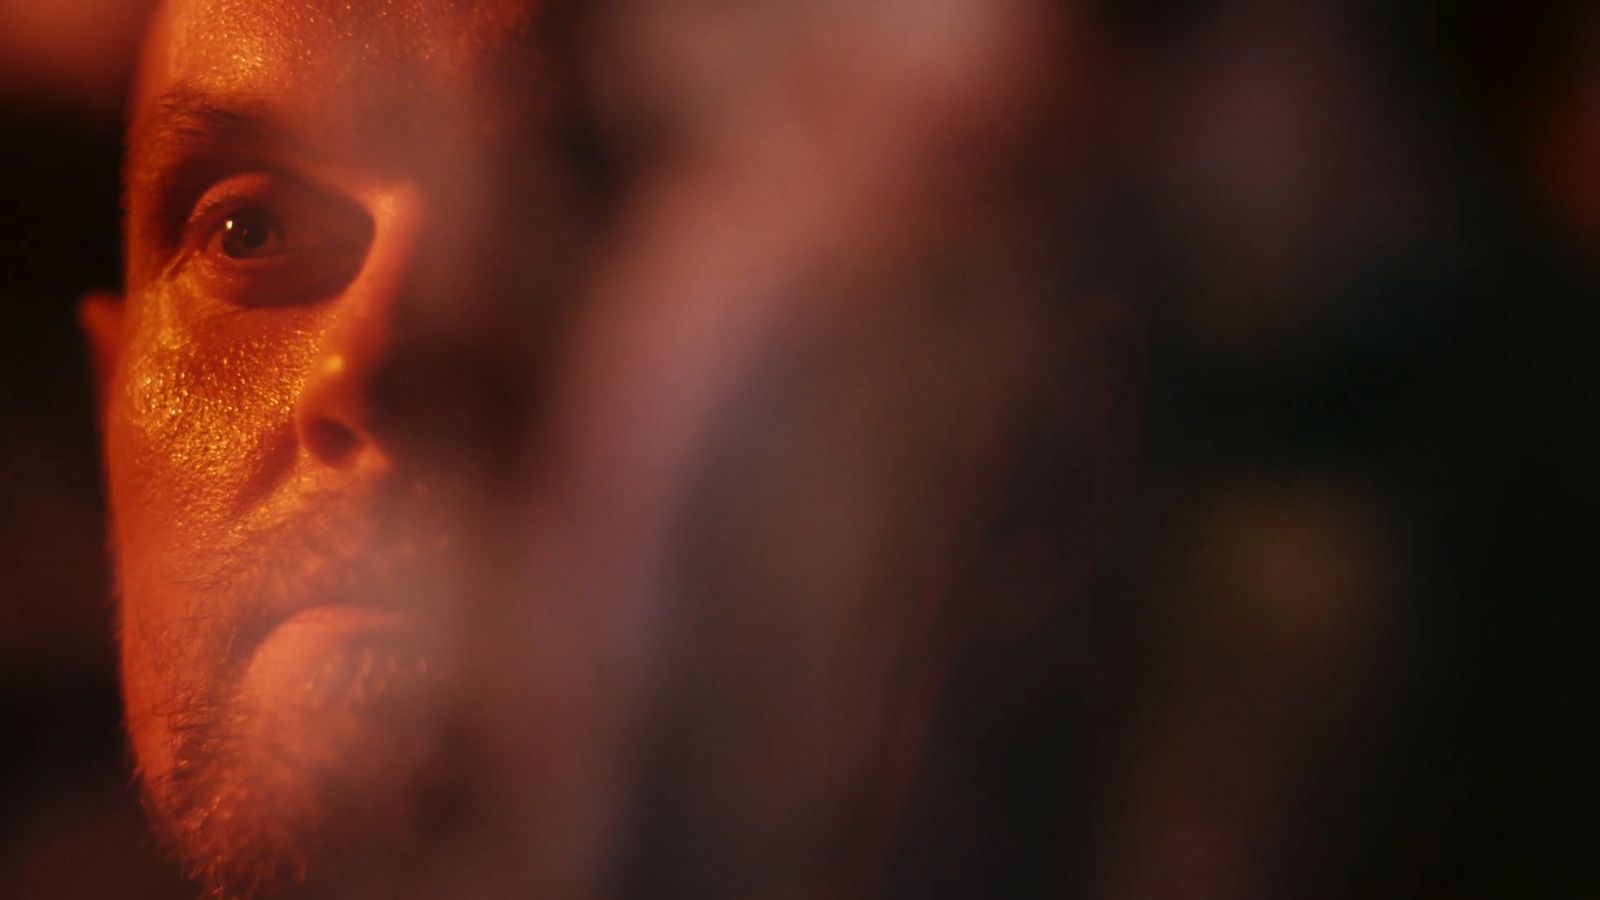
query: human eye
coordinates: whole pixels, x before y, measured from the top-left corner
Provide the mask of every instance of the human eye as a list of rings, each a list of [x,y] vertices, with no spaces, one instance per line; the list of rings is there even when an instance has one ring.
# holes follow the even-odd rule
[[[371,239],[372,221],[355,201],[286,177],[268,174],[251,174],[227,179],[208,190],[196,203],[183,230],[184,268],[202,293],[241,306],[266,306],[314,302],[333,295],[356,275]]]
[[[261,207],[246,206],[230,211],[217,227],[209,233],[207,253],[237,261],[269,258],[284,254],[288,249],[283,224],[271,210]]]

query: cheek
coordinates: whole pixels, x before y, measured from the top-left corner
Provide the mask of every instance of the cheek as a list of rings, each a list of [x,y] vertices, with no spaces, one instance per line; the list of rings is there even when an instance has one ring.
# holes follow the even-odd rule
[[[130,341],[108,428],[114,488],[120,488],[120,513],[135,519],[152,516],[151,533],[190,534],[204,545],[215,542],[259,496],[273,491],[294,458],[294,409],[321,335],[316,311],[301,309],[229,309],[200,312],[174,290],[148,299]],[[136,544],[141,535],[125,535]]]
[[[243,599],[227,596],[223,573],[243,536],[244,516],[289,484],[297,454],[293,420],[296,398],[321,334],[314,312],[303,310],[221,310],[206,316],[171,290],[141,297],[127,347],[107,395],[106,453],[121,598],[124,674],[133,720],[144,701],[163,705],[186,679],[204,679],[211,646],[224,641]],[[204,625],[205,633],[177,633]]]

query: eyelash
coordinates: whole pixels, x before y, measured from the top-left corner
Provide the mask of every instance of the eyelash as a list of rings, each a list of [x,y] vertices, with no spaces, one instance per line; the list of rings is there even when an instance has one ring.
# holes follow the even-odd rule
[[[205,200],[198,204],[189,217],[189,227],[191,228],[210,219],[220,211],[237,209],[248,200],[235,194],[226,196]]]

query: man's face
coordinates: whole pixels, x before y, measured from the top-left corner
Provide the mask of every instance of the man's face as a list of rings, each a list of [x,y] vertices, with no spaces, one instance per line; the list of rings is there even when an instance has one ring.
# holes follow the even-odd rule
[[[495,547],[481,504],[514,483],[532,371],[551,295],[554,193],[539,182],[540,79],[532,40],[534,0],[354,0],[174,0],[157,17],[145,57],[129,135],[126,299],[86,311],[103,366],[106,448],[121,599],[121,636],[128,725],[150,807],[183,856],[206,881],[241,892],[313,869],[318,848],[414,837],[424,776],[437,771],[438,703],[459,615],[485,593]]]
[[[608,11],[659,38],[656,70],[616,62],[651,54],[625,40],[583,45],[609,67],[592,77],[596,133],[572,132],[535,29],[538,0],[168,0],[151,29],[128,140],[127,297],[85,305],[102,378],[128,726],[151,812],[193,872],[218,892],[243,894],[344,868],[365,888],[437,849],[469,873],[504,867],[516,888],[420,894],[589,896],[593,879],[673,873],[689,896],[772,894],[842,896],[897,811],[961,629],[945,593],[989,502],[974,473],[1015,393],[1042,308],[1015,285],[1013,258],[977,233],[936,224],[968,221],[967,158],[947,151],[951,132],[994,128],[973,103],[1011,52],[946,53],[972,20],[948,16],[949,34],[903,28],[877,4],[840,18],[873,39],[835,47],[833,14],[740,15],[716,5],[645,4],[664,18],[644,29],[625,4]],[[955,258],[972,271],[972,303],[952,303],[923,279]],[[599,160],[562,152],[620,135],[645,134],[647,150]],[[745,23],[710,48],[681,37],[717,33],[727,17]],[[972,15],[1004,18],[1005,6],[970,0]],[[823,106],[802,102],[826,71]],[[900,49],[888,78],[882,46]]]

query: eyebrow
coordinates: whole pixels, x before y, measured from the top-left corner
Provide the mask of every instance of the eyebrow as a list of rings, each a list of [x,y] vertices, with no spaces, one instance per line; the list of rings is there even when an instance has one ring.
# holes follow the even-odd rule
[[[181,83],[159,95],[135,115],[128,129],[123,162],[123,208],[128,220],[129,236],[155,233],[164,248],[173,244],[190,205],[215,181],[250,168],[276,168],[272,161],[284,159],[295,143],[265,102],[247,97],[221,96]]]

